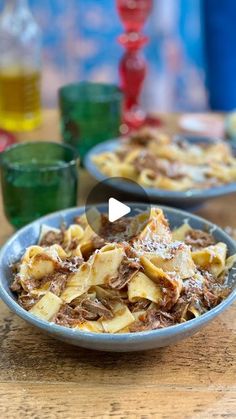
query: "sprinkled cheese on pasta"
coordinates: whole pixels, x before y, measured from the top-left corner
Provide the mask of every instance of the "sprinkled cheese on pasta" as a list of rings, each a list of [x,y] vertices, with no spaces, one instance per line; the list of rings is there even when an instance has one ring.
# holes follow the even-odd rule
[[[49,226],[42,226],[39,241],[36,245],[28,247],[22,257],[13,267],[13,280],[11,286],[12,291],[16,293],[19,304],[33,315],[45,321],[50,321],[62,326],[75,329],[80,333],[88,332],[97,333],[132,333],[168,327],[198,317],[220,303],[231,292],[227,282],[229,269],[234,269],[235,255],[229,256],[226,244],[215,240],[212,232],[193,229],[188,220],[171,232],[168,221],[160,208],[152,208],[149,218],[139,212],[126,223],[119,240],[116,229],[110,230],[107,215],[101,214],[96,210],[92,210],[100,229],[96,235],[88,225],[85,215],[76,218],[71,225],[56,229]],[[127,235],[125,229],[135,227],[141,221],[143,226],[131,239],[123,240]]]

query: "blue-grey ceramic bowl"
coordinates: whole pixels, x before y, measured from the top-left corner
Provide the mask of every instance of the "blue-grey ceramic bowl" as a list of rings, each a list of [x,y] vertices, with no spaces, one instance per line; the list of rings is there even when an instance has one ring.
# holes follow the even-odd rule
[[[192,209],[200,205],[210,199],[230,194],[236,192],[236,182],[231,183],[206,189],[194,189],[186,191],[176,191],[164,190],[156,188],[143,188],[151,201],[156,203],[170,205],[179,208]],[[89,173],[98,181],[103,181],[106,179],[107,183],[113,188],[133,196],[144,198],[140,194],[140,188],[136,188],[134,182],[129,182],[125,180],[122,182],[111,178],[107,179],[107,176],[100,171],[92,160],[93,156],[97,155],[104,152],[110,152],[116,150],[121,144],[121,139],[114,139],[98,144],[89,151],[85,157],[84,164]],[[188,135],[179,136],[192,143],[211,143],[217,140],[209,137],[199,137]],[[236,147],[232,149],[236,155]]]
[[[17,302],[14,293],[8,288],[12,278],[11,270],[9,266],[12,262],[17,261],[23,254],[27,246],[37,243],[40,231],[40,225],[45,224],[55,227],[59,227],[64,220],[68,225],[73,221],[74,217],[84,212],[84,208],[73,208],[46,216],[30,224],[17,232],[3,247],[0,254],[0,296],[10,309],[20,317],[55,338],[77,346],[98,350],[119,352],[147,350],[172,344],[184,338],[191,336],[231,305],[236,297],[236,281],[233,274],[236,271],[231,270],[229,277],[229,284],[233,285],[233,290],[227,298],[215,308],[203,315],[187,322],[159,330],[135,333],[121,334],[99,334],[79,331],[71,329],[41,320],[23,309]],[[191,226],[195,228],[205,229],[212,228],[216,240],[225,242],[228,247],[230,256],[236,252],[236,243],[223,231],[214,225],[199,217],[183,211],[166,207],[162,207],[169,221],[172,228],[180,226],[187,218]],[[141,204],[132,204],[135,208],[146,209],[145,205]],[[99,205],[102,211],[107,211],[107,205]]]

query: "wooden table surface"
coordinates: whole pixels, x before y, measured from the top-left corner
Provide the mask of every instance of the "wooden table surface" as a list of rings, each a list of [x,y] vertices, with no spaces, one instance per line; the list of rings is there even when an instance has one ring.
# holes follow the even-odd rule
[[[0,418],[109,418],[187,418],[236,418],[236,304],[196,335],[173,346],[141,353],[119,354],[101,353],[75,347],[59,342],[45,335],[12,314],[4,304],[0,302]],[[198,211],[200,215],[222,226],[229,225],[236,228],[235,207],[235,194],[225,198],[215,199]],[[28,139],[57,140],[59,136],[58,120],[57,113],[53,110],[44,112],[44,122],[42,127],[36,131],[19,136],[20,140]],[[13,232],[4,217],[0,201],[0,245]],[[85,197],[94,182],[86,173],[81,173],[80,203],[84,202]],[[163,116],[170,131],[176,130],[176,116]]]

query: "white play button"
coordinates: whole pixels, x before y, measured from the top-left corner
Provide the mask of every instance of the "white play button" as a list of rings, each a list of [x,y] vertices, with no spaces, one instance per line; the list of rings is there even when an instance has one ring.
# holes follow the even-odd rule
[[[99,182],[92,188],[87,197],[85,209],[87,221],[90,227],[97,236],[105,240],[105,243],[114,242],[120,243],[124,241],[127,242],[138,236],[143,229],[145,225],[144,219],[141,216],[137,221],[137,223],[133,223],[133,217],[144,211],[149,215],[151,210],[151,205],[146,191],[138,184],[130,180],[117,177],[112,177]],[[140,204],[136,202],[129,203],[131,196],[121,192],[117,186],[117,185],[128,185],[136,191],[140,201],[146,204]],[[101,220],[96,213],[98,212],[102,215]],[[104,203],[101,203],[101,198]]]
[[[109,222],[114,222],[131,212],[131,208],[114,198],[109,198],[108,205],[108,216]]]

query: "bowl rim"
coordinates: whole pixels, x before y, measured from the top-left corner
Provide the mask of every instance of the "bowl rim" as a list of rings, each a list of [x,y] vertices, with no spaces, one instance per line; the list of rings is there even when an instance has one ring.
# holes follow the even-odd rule
[[[222,312],[236,300],[236,286],[230,293],[220,304],[196,318],[189,320],[184,323],[177,324],[160,329],[131,333],[99,333],[83,331],[62,326],[38,318],[27,311],[18,304],[8,293],[4,287],[0,277],[0,297],[8,307],[12,311],[25,321],[53,335],[89,342],[97,341],[104,344],[109,342],[124,343],[131,341],[142,342],[144,339],[148,341],[156,338],[168,338],[172,336],[180,335],[190,330],[194,330],[199,328]],[[35,225],[43,224],[57,217],[63,217],[77,211],[82,214],[85,209],[84,205],[79,207],[74,207],[52,213],[42,217],[25,226],[19,230],[9,238],[1,249],[0,254],[0,268],[2,265],[2,261],[9,246],[16,240],[18,236],[22,234]],[[179,209],[161,205],[157,206],[165,212],[171,212],[176,214],[180,214],[190,221],[194,219],[204,224],[214,231],[218,231],[222,235],[222,240],[226,240],[236,252],[236,243],[228,234],[215,224],[201,217]],[[108,206],[104,203],[95,204],[97,208]],[[133,204],[145,207],[145,204],[136,202],[129,205]],[[152,204],[155,208],[157,205]]]
[[[204,189],[193,189],[185,191],[173,191],[165,189],[155,188],[148,188],[140,185],[151,199],[160,198],[187,201],[192,199],[197,200],[204,200],[236,192],[236,182],[231,182],[226,184]],[[93,156],[106,151],[112,151],[121,143],[122,139],[121,137],[99,143],[91,148],[84,158],[84,165],[89,173],[98,181],[109,181],[110,186],[124,192],[136,193],[132,185],[127,181],[117,183],[111,180],[116,177],[108,177],[101,172],[92,160]],[[198,137],[195,135],[185,135],[179,134],[174,137],[182,137],[191,142],[202,142],[211,140],[212,141],[219,141],[219,138],[215,137]],[[232,150],[236,150],[231,143]]]

